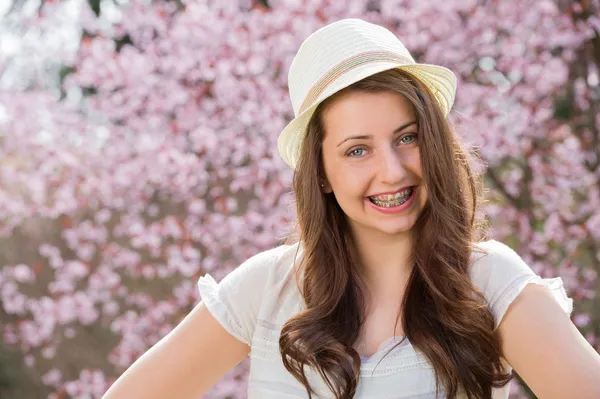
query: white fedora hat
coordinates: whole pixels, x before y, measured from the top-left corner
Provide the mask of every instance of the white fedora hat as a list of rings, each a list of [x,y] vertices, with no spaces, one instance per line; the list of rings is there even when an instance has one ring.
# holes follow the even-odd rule
[[[442,66],[416,63],[402,42],[389,29],[359,19],[351,18],[334,22],[319,29],[307,37],[301,45],[291,64],[288,76],[288,86],[295,117],[280,134],[277,143],[279,154],[288,165],[295,168],[308,123],[317,106],[328,97],[346,87],[371,75],[390,69],[399,68],[409,73],[427,86],[434,95],[446,116],[453,106],[457,82],[455,74],[450,70]]]

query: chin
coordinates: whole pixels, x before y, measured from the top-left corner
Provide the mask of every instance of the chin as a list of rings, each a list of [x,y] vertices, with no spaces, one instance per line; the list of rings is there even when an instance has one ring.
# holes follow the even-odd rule
[[[384,234],[393,236],[394,235],[404,235],[410,232],[411,231],[414,224],[412,224],[408,226],[407,225],[399,226],[374,226],[375,229]]]

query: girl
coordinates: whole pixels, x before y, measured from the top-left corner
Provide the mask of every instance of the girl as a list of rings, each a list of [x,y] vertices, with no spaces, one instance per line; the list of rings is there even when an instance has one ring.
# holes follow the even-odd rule
[[[281,134],[278,143],[280,155],[294,170],[293,189],[297,200],[298,240],[252,256],[217,284],[208,274],[198,284],[202,301],[175,329],[134,363],[107,392],[105,398],[198,398],[248,355],[252,358],[247,396],[254,399],[297,398],[507,398],[513,368],[540,398],[600,398],[600,357],[569,320],[573,301],[567,297],[560,278],[540,279],[512,248],[493,240],[486,240],[483,226],[476,218],[482,181],[469,168],[469,159],[446,118],[455,99],[456,77],[445,67],[416,63],[401,42],[388,29],[357,19],[345,19],[319,29],[303,42],[289,70],[289,90],[296,117]]]

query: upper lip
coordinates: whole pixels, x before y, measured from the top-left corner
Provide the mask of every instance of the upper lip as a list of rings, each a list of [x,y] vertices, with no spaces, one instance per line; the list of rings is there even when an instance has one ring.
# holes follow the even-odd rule
[[[406,190],[412,187],[416,187],[414,186],[406,186],[402,188],[392,192],[393,191],[379,193],[371,195],[368,196],[371,197],[375,197],[392,194],[392,195],[396,195],[395,194]]]

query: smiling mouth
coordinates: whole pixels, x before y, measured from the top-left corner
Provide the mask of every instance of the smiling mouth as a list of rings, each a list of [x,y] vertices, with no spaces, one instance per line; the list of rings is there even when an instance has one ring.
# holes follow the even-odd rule
[[[374,204],[381,207],[387,208],[399,206],[403,204],[409,200],[414,193],[415,189],[415,186],[403,191],[403,192],[374,197],[368,197],[369,200]]]

